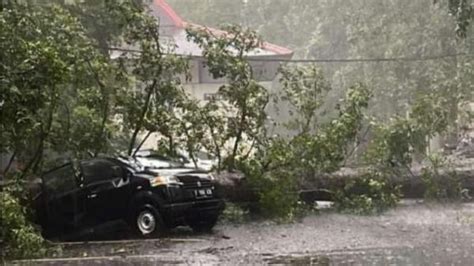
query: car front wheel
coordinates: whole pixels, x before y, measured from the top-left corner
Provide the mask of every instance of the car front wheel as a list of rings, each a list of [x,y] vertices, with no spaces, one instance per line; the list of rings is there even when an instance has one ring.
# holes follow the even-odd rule
[[[136,213],[134,221],[134,227],[137,234],[143,237],[154,237],[159,236],[164,233],[165,229],[163,221],[157,209],[150,205],[146,205],[139,209]]]

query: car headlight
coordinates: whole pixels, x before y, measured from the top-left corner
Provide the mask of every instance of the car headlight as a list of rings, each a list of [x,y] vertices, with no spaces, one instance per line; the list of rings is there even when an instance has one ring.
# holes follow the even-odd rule
[[[150,183],[152,187],[160,186],[161,185],[165,185],[176,184],[181,185],[182,183],[177,177],[173,176],[157,176],[151,180]]]
[[[216,179],[216,177],[212,174],[208,174],[209,178],[211,181],[215,181]]]

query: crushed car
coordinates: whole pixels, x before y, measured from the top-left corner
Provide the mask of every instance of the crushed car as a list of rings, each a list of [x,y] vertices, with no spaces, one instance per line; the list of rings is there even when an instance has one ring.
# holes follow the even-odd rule
[[[117,157],[101,157],[62,165],[54,168],[42,175],[41,192],[35,198],[34,203],[39,223],[48,235],[56,235],[92,227],[115,220],[125,221],[138,235],[146,237],[160,235],[168,229],[183,225],[189,226],[196,231],[209,231],[214,227],[224,207],[224,201],[216,194],[216,183],[212,175],[206,171],[194,168],[187,168],[176,163],[172,163],[163,167],[146,167],[135,158]]]

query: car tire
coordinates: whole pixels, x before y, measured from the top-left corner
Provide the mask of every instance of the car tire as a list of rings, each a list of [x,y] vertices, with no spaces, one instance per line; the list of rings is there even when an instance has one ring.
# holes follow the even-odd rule
[[[138,209],[135,213],[131,222],[135,232],[139,236],[145,238],[149,238],[158,237],[164,234],[166,230],[164,223],[161,216],[156,208],[150,205],[145,205]]]
[[[192,228],[194,232],[199,233],[207,233],[212,232],[212,230],[216,224],[218,220],[218,217],[216,216],[212,216],[214,217],[209,217],[206,219],[193,220],[188,223],[191,228]]]

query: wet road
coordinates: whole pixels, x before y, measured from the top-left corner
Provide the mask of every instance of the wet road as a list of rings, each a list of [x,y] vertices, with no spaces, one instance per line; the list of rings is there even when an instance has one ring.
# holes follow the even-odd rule
[[[166,238],[159,240],[120,241],[101,243],[71,243],[64,247],[61,258],[32,261],[33,265],[114,265],[201,264],[229,265],[282,264],[305,265],[474,265],[474,204],[450,205],[431,205],[407,203],[380,216],[366,217],[336,214],[326,211],[318,215],[313,215],[291,224],[279,224],[272,222],[256,222],[239,225],[219,225],[213,234],[205,235],[197,235],[184,228],[174,231]]]

